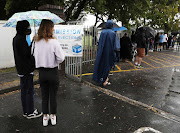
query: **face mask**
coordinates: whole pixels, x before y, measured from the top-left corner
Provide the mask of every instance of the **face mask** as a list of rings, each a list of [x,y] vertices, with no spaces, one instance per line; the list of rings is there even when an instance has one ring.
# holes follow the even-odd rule
[[[30,35],[31,33],[31,29],[27,29],[25,33],[26,35]]]

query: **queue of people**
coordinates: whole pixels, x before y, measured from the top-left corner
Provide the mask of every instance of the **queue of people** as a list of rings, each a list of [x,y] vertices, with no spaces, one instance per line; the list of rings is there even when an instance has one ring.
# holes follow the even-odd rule
[[[57,93],[59,85],[59,78],[58,65],[64,61],[65,57],[64,53],[58,42],[56,38],[53,37],[54,25],[52,21],[43,19],[41,23],[38,32],[37,36],[34,37],[32,43],[28,46],[27,36],[31,34],[31,31],[29,22],[25,20],[17,22],[16,30],[17,32],[16,36],[13,39],[13,47],[15,64],[19,78],[20,76],[21,98],[23,112],[23,116],[28,119],[36,118],[43,115],[43,121],[42,119],[43,126],[48,126],[49,119],[52,125],[56,125],[57,118],[56,114],[57,110]],[[120,60],[126,62],[132,59],[132,47],[137,43],[137,54],[134,63],[135,67],[139,69],[144,68],[141,64],[142,58],[147,55],[148,43],[149,45],[149,49],[152,50],[154,45],[154,50],[161,49],[167,49],[174,45],[175,37],[163,35],[164,34],[159,35],[159,33],[153,38],[147,38],[145,31],[143,28],[135,32],[133,31],[130,38],[126,32],[120,40],[117,35],[112,29],[113,27],[113,21],[109,20],[106,23],[106,28],[102,31],[99,39],[97,55],[92,79],[98,83],[103,86],[111,85],[109,79],[109,75],[110,71]],[[39,80],[41,89],[42,99],[42,112],[39,112],[34,106],[34,98],[33,75],[33,71],[38,68],[39,74]]]
[[[102,31],[100,36],[98,48],[96,60],[94,68],[93,78],[92,79],[98,83],[103,86],[110,85],[112,84],[109,81],[109,75],[110,70],[114,68],[116,63],[119,61],[128,62],[128,60],[132,61],[132,57],[133,51],[132,52],[133,47],[136,47],[137,53],[135,57],[134,64],[134,66],[138,69],[144,68],[141,64],[143,57],[148,56],[148,51],[150,52],[157,51],[166,50],[170,48],[171,47],[173,47],[174,43],[175,36],[167,36],[167,34],[159,33],[157,33],[154,38],[152,35],[147,36],[147,29],[145,29],[145,27],[138,28],[136,31],[132,31],[132,34],[130,38],[126,32],[120,40],[119,40],[116,34],[117,33],[112,30],[113,24],[112,20],[111,22],[109,19],[106,23],[106,27],[107,28]],[[120,47],[120,57],[116,55],[117,49],[117,45],[119,49]],[[120,60],[118,59],[116,58],[120,58]]]

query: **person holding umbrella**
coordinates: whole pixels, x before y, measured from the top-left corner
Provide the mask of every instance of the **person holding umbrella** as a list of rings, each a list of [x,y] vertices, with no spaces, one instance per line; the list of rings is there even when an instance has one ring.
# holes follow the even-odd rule
[[[29,29],[30,25],[28,21],[24,20],[22,21],[18,21],[16,27],[17,34],[16,35],[13,39],[13,49],[15,62],[15,66],[19,77],[20,77],[21,96],[22,107],[23,109],[23,116],[29,119],[39,117],[43,114],[37,111],[37,109],[34,109],[34,96],[33,77],[33,72],[35,68],[34,63],[34,58],[32,58],[31,51],[31,44],[29,47],[25,37],[30,34],[31,34],[31,29]]]
[[[53,36],[54,27],[54,23],[50,20],[43,19],[40,25],[38,32],[38,36],[35,42],[34,57],[35,55],[36,66],[39,70],[39,79],[42,95],[42,101],[43,121],[43,126],[47,126],[50,118],[52,125],[56,125],[56,121],[57,103],[57,99],[56,99],[58,87],[59,87],[59,78],[58,65],[64,61],[65,57],[64,53],[58,41]],[[50,104],[50,108],[49,110],[49,106]]]

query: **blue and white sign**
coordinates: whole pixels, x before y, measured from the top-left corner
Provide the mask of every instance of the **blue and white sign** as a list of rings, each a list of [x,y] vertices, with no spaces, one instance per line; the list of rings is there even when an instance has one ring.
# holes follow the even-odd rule
[[[55,25],[54,28],[54,36],[56,37],[60,44],[63,50],[64,51],[66,56],[77,56],[79,57],[83,55],[82,52],[84,51],[82,50],[83,44],[83,33],[84,35],[83,26],[81,25]]]

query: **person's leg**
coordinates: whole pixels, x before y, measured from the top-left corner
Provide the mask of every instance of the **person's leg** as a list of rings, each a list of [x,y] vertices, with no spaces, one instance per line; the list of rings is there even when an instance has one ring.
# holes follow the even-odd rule
[[[50,85],[50,110],[51,114],[56,114],[57,110],[57,100],[56,96],[57,98],[57,93],[59,85],[58,81],[53,81],[55,82],[51,82]]]
[[[155,43],[155,50],[157,50],[158,44],[159,43]]]
[[[34,111],[34,92],[33,79],[33,75],[32,74],[28,74],[26,78],[27,89],[26,100],[27,112],[28,114],[32,114]]]
[[[39,72],[39,80],[41,89],[42,101],[42,110],[43,114],[49,114],[49,82],[47,81],[46,70],[44,69],[40,69]]]
[[[137,48],[137,54],[135,60],[135,66],[139,65],[138,64],[139,56],[140,52],[140,48]]]
[[[21,93],[21,101],[23,110],[23,114],[26,114],[27,116],[27,112],[26,101],[26,92],[25,83],[23,82],[25,82],[23,77],[20,77],[20,81]]]
[[[27,74],[29,75],[26,75],[20,78],[21,94],[21,98],[23,109],[24,114],[32,114],[34,111],[34,94],[33,79],[33,75],[31,74]]]
[[[54,69],[53,68],[49,74],[51,78],[52,77],[53,78],[49,79],[50,83],[50,108],[51,116],[50,114],[51,123],[52,125],[56,125],[56,120],[57,104],[57,93],[59,85],[59,72],[57,68]]]
[[[142,59],[142,57],[139,57],[138,64],[139,65],[141,65]]]
[[[139,55],[138,64],[138,68],[144,68],[141,66],[142,58],[143,57],[145,57],[145,48],[140,48],[139,51]]]
[[[111,83],[107,81],[110,79],[107,77],[104,83],[103,82],[103,86],[110,85],[111,85]]]
[[[57,68],[54,69],[50,71],[53,71],[51,72],[51,76],[49,76],[54,78],[51,78],[49,82],[50,82],[50,87],[49,85],[50,89],[49,91],[50,95],[50,113],[52,114],[56,114],[57,110],[57,97],[56,99],[58,89],[59,87],[59,72]]]

